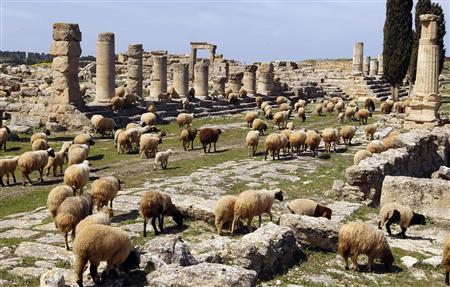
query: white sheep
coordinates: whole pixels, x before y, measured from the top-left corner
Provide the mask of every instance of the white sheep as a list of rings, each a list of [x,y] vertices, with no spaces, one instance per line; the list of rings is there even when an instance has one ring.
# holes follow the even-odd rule
[[[185,113],[181,113],[176,117],[176,121],[179,126],[180,130],[182,129],[184,125],[187,125],[188,127],[191,125],[194,118],[194,113],[189,114]]]
[[[248,152],[249,156],[255,156],[256,154],[257,149],[259,141],[260,135],[259,136],[259,131],[252,131],[254,130],[247,132],[246,141],[246,145],[248,148]]]
[[[40,150],[38,151],[33,151],[25,152],[24,154],[20,155],[18,161],[18,165],[23,177],[23,185],[26,186],[26,179],[32,186],[32,182],[29,176],[33,171],[38,170],[40,175],[40,181],[43,182],[43,177],[44,169],[48,161],[48,157],[54,157],[55,155],[54,150],[50,148],[45,151]]]
[[[60,150],[61,151],[55,152],[55,157],[49,157],[47,164],[45,168],[47,169],[47,176],[49,175],[51,167],[52,169],[53,167],[53,176],[56,176],[57,169],[59,166],[61,174],[63,173],[63,169],[62,169],[64,162],[68,157],[67,154],[69,149],[72,144],[71,142],[67,142],[62,145],[62,146]]]
[[[47,208],[49,211],[52,218],[53,219],[54,219],[57,213],[58,208],[64,200],[68,197],[74,196],[74,192],[72,188],[70,186],[64,185],[59,185],[61,186],[57,186],[50,191],[47,198]]]
[[[68,166],[70,166],[74,164],[79,164],[81,163],[88,158],[89,150],[89,146],[85,144],[74,144],[69,147],[68,152]]]
[[[120,182],[118,179],[112,176],[106,176],[95,180],[92,184],[91,188],[91,192],[93,197],[94,203],[97,207],[97,210],[100,210],[103,206],[107,206],[109,201],[110,205],[110,208],[112,208],[113,201],[121,187]]]
[[[70,166],[65,170],[64,177],[64,184],[71,186],[74,190],[75,195],[78,189],[82,195],[82,190],[84,186],[88,183],[89,179],[89,162],[90,161],[86,160],[82,162],[84,163],[79,164],[75,164]]]
[[[167,149],[169,150],[157,152],[155,156],[154,167],[155,172],[156,170],[159,162],[162,168],[162,169],[166,169],[168,164],[168,160],[171,154],[172,156],[174,153],[172,149]]]
[[[6,144],[8,136],[11,131],[10,130],[7,126],[4,126],[0,128],[0,149],[2,146],[5,152],[6,150]]]
[[[11,175],[13,179],[14,183],[16,183],[15,171],[17,167],[19,158],[19,156],[16,156],[12,158],[6,158],[0,159],[0,182],[3,187],[4,185],[3,180],[3,176],[5,176],[6,174],[7,179],[7,183],[9,186],[9,176]]]
[[[234,217],[234,209],[235,203],[238,197],[233,195],[225,195],[219,199],[214,210],[215,220],[215,226],[219,235],[221,235],[223,226],[227,223],[231,223]]]

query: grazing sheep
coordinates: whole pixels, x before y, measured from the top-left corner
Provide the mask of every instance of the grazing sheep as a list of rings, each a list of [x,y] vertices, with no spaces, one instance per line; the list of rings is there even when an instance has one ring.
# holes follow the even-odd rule
[[[297,103],[299,104],[299,109],[301,107],[305,108],[307,106],[307,102],[305,100],[301,99],[299,99]]]
[[[303,121],[301,122],[305,122],[306,118],[306,112],[304,107],[299,107],[298,111],[297,112],[298,117]]]
[[[104,117],[100,119],[94,127],[95,132],[99,133],[103,136],[107,135],[108,134],[111,136],[113,136],[115,131],[117,128],[116,121],[115,123],[114,119],[106,117]]]
[[[331,102],[327,104],[326,107],[327,112],[331,114],[334,110],[335,109],[335,105]]]
[[[345,126],[340,129],[340,133],[345,145],[351,145],[351,142],[356,132],[356,127],[352,126]]]
[[[62,145],[61,149],[57,152],[55,152],[55,156],[53,158],[49,157],[47,164],[44,168],[48,170],[47,171],[46,175],[48,176],[50,172],[50,169],[53,168],[53,176],[57,177],[56,176],[58,166],[60,170],[61,175],[63,173],[63,169],[62,168],[66,159],[68,160],[68,151],[70,147],[72,144],[71,142],[67,142]]]
[[[218,235],[221,235],[223,226],[227,223],[232,223],[234,216],[234,211],[235,203],[238,197],[233,195],[225,195],[220,198],[217,202],[216,206],[214,210],[215,220],[215,226],[217,230]]]
[[[222,133],[221,129],[211,128],[202,128],[201,130],[200,128],[199,138],[204,150],[204,153],[206,153],[206,146],[209,145],[208,153],[209,152],[211,152],[211,145],[213,142],[214,146],[214,152],[216,152],[216,144],[218,140],[221,133]]]
[[[75,234],[79,234],[81,230],[88,226],[95,224],[99,224],[107,226],[111,226],[111,218],[110,216],[112,213],[110,209],[106,207],[103,207],[100,211],[94,214],[90,215],[86,217],[78,223],[75,229]]]
[[[189,109],[191,105],[188,99],[184,98],[183,98],[181,102],[182,106],[183,109],[185,110],[189,110]]]
[[[185,151],[189,148],[189,144],[191,146],[191,150],[193,150],[193,144],[197,133],[197,129],[191,129],[189,126],[187,129],[183,129],[180,134],[179,138],[183,143],[183,147]]]
[[[270,108],[266,108],[264,112],[264,115],[266,119],[273,119],[273,113],[271,108],[269,107]]]
[[[359,123],[365,125],[369,124],[368,123],[368,119],[371,114],[367,109],[361,109],[357,111],[359,122]]]
[[[267,160],[267,157],[269,153],[272,155],[272,159],[275,160],[275,155],[279,160],[280,158],[280,150],[282,146],[281,139],[280,135],[276,133],[271,133],[266,137],[265,142],[265,155],[264,159]]]
[[[148,113],[143,113],[140,118],[140,121],[146,125],[149,126],[153,126],[157,124],[157,115],[152,112],[146,112]]]
[[[358,109],[358,107],[356,107],[348,106],[345,110],[344,115],[345,113],[345,117],[349,122],[354,120],[355,118],[355,114],[357,113]]]
[[[258,108],[261,108],[261,106],[263,102],[263,100],[261,96],[256,96],[255,99],[256,104]]]
[[[158,102],[162,102],[165,103],[170,101],[170,97],[168,93],[160,93],[158,96]]]
[[[140,203],[140,213],[144,218],[144,223],[143,236],[146,237],[147,233],[146,228],[148,220],[151,218],[151,223],[153,227],[156,236],[161,232],[164,232],[164,215],[171,216],[178,226],[181,227],[183,220],[183,216],[181,213],[172,202],[169,194],[163,192],[159,192],[155,190],[151,190],[143,193]],[[159,227],[159,232],[155,223],[156,219],[158,219]]]
[[[42,139],[36,139],[32,144],[32,151],[45,150],[47,150],[49,147],[48,142],[46,140]]]
[[[89,179],[89,162],[90,161],[86,160],[82,162],[84,163],[79,164],[75,164],[70,166],[65,170],[64,177],[64,184],[65,184],[73,188],[75,195],[77,190],[79,190],[81,195],[82,194],[82,190],[84,186],[88,183]]]
[[[40,181],[43,182],[43,177],[44,169],[48,161],[49,156],[54,158],[55,154],[53,149],[49,148],[49,149],[45,151],[39,150],[41,151],[32,151],[26,152],[19,156],[18,163],[19,168],[22,174],[23,180],[23,185],[26,186],[26,179],[32,186],[32,182],[29,176],[33,171],[38,170],[40,175]]]
[[[291,106],[290,108],[289,104],[285,103],[282,103],[279,107],[278,111],[288,111],[290,112],[291,110]]]
[[[141,159],[146,158],[148,158],[155,155],[158,150],[158,145],[162,143],[162,139],[165,134],[164,132],[163,132],[158,135],[152,134],[142,134],[140,138],[139,145],[139,154],[141,155]]]
[[[340,113],[344,111],[345,107],[345,102],[342,100],[338,101],[335,105],[335,108],[338,113]]]
[[[325,149],[328,153],[331,152],[331,146],[333,143],[334,152],[336,152],[336,144],[340,144],[340,137],[339,130],[335,128],[327,128],[323,130],[322,134],[322,138],[325,144]]]
[[[276,98],[276,102],[279,107],[280,105],[287,102],[286,98],[283,96],[279,96]]]
[[[53,220],[54,220],[55,216],[56,216],[58,207],[59,207],[64,200],[68,197],[74,196],[74,192],[72,188],[70,186],[66,185],[59,185],[52,189],[49,193],[47,199],[47,209],[48,209]]]
[[[376,153],[380,153],[386,150],[385,149],[383,142],[379,140],[375,140],[371,142],[367,145],[367,151],[373,154]]]
[[[366,150],[360,150],[356,152],[354,156],[354,165],[358,165],[361,161],[367,158],[372,156],[372,153]]]
[[[321,103],[319,103],[315,105],[314,112],[318,115],[320,116],[321,114],[322,116],[323,104]]]
[[[92,184],[91,188],[91,192],[93,199],[94,205],[96,205],[98,210],[105,206],[107,206],[109,201],[111,210],[113,207],[113,201],[117,194],[121,188],[120,180],[119,180],[113,176],[105,176],[95,180]]]
[[[38,139],[43,139],[47,141],[48,141],[48,136],[50,135],[50,131],[49,130],[45,130],[45,132],[34,133],[30,138],[30,142],[32,145],[34,141]]]
[[[264,135],[264,131],[268,130],[267,129],[267,125],[263,120],[259,119],[255,119],[252,124],[252,129],[260,132],[260,135]]]
[[[318,156],[318,149],[321,141],[321,137],[319,133],[313,130],[308,130],[306,134],[307,134],[306,140],[305,143],[310,149],[313,157]]]
[[[258,216],[259,218],[259,227],[261,226],[262,220],[262,214],[267,213],[271,222],[273,218],[271,211],[272,206],[275,199],[283,202],[283,192],[278,189],[274,190],[247,190],[240,193],[235,203],[234,212],[234,216],[232,224],[231,233],[233,235],[236,225],[240,219],[248,219],[247,226],[249,231],[251,232],[251,224],[253,217]]]
[[[89,271],[92,278],[96,285],[100,284],[100,277],[96,271],[101,261],[107,261],[107,266],[101,277],[105,277],[117,268],[126,273],[139,267],[140,260],[139,253],[135,250],[131,241],[127,233],[118,228],[113,227],[100,224],[93,224],[84,227],[74,241],[74,250],[75,260],[74,269],[76,281],[79,287],[83,287],[83,273],[88,262],[90,263]]]
[[[283,129],[286,128],[287,122],[289,118],[289,112],[287,111],[280,111],[276,113],[275,114],[273,117],[273,126],[277,125],[279,129]]]
[[[124,97],[126,93],[125,87],[123,86],[118,86],[120,87],[116,87],[115,90],[115,96],[120,97]]]
[[[368,125],[364,128],[366,140],[372,140],[374,139],[374,135],[377,129],[377,124],[375,123],[373,124]]]
[[[134,147],[134,150],[138,151],[140,146],[140,140],[142,135],[148,133],[153,132],[159,130],[152,126],[144,126],[146,127],[136,128],[132,128],[125,131],[126,136],[127,138],[126,142],[132,147],[130,148]]]
[[[0,183],[3,188],[4,185],[3,180],[3,176],[6,175],[7,179],[6,181],[8,186],[9,184],[9,176],[11,175],[13,179],[14,183],[16,183],[15,171],[17,167],[19,158],[19,156],[16,156],[12,158],[4,158],[0,159]]]
[[[76,144],[85,144],[89,146],[94,145],[95,143],[95,142],[90,134],[82,133],[83,134],[79,134],[74,138],[73,143]]]
[[[293,122],[289,122],[288,124],[287,122],[286,128],[289,130],[293,131],[295,128],[294,123]]]
[[[445,243],[444,248],[442,259],[442,266],[444,267],[445,271],[445,284],[450,285],[450,234]]]
[[[252,125],[253,121],[257,118],[258,118],[259,114],[259,112],[254,111],[250,111],[246,113],[245,116],[244,120],[246,121],[248,127],[250,128]]]
[[[344,124],[344,119],[345,115],[344,112],[340,112],[338,115],[338,123],[342,124],[343,122]]]
[[[404,103],[402,102],[396,102],[395,104],[394,102],[393,108],[396,113],[405,113],[405,108],[406,108]]]
[[[136,94],[131,93],[127,93],[124,98],[124,106],[127,107],[131,107],[135,105],[138,98]]]
[[[348,106],[353,107],[358,107],[356,100],[352,100],[349,104]]]
[[[262,102],[260,107],[264,112],[265,110],[266,107],[270,107],[270,106],[269,102],[265,101],[263,102]]]
[[[127,124],[125,128],[125,130],[127,130],[135,128],[142,128],[140,127],[145,126],[145,123],[140,123],[142,124],[131,122]]]
[[[168,160],[170,156],[174,154],[174,151],[171,149],[167,149],[169,150],[157,152],[155,156],[154,166],[154,170],[156,171],[158,163],[160,163],[162,169],[166,169],[168,164]]]
[[[131,138],[129,137],[126,131],[123,131],[117,134],[116,145],[118,154],[124,153],[130,151],[132,148]],[[70,156],[70,151],[69,154]]]
[[[239,93],[238,93],[240,98],[243,98],[247,97],[247,93],[248,94],[246,90],[243,88],[242,87],[239,91]]]
[[[230,93],[228,96],[228,102],[231,104],[237,104],[239,100],[239,94],[235,93]]]
[[[315,217],[324,217],[328,219],[331,219],[332,211],[331,209],[325,206],[321,205],[316,202],[312,200],[306,199],[297,199],[293,200],[288,203],[288,208],[291,213],[296,214],[305,215]]]
[[[289,143],[289,137],[292,132],[293,131],[288,130],[284,130],[279,134],[281,144],[280,149],[284,150],[283,151],[283,155],[286,156],[286,153],[289,152],[290,148]]]
[[[406,237],[406,232],[407,228],[413,225],[425,225],[426,223],[424,215],[417,213],[413,212],[410,207],[406,206],[396,203],[389,203],[381,207],[379,214],[380,220],[377,227],[381,230],[386,222],[386,229],[389,235],[391,235],[391,231],[390,226],[394,223],[398,223],[401,228],[401,232],[397,235],[401,235],[404,240]]]
[[[125,105],[125,100],[123,98],[116,96],[114,96],[111,100],[111,104],[113,112],[114,111],[120,111]]]
[[[387,114],[391,113],[393,106],[394,105],[389,102],[386,102],[382,103],[380,107],[382,112],[382,113]]]
[[[301,151],[304,150],[306,151],[306,141],[307,135],[305,131],[295,131],[290,135],[289,140],[289,141],[291,149],[291,154],[293,155],[295,150],[296,154],[297,152],[297,155],[300,155]]]
[[[255,156],[256,154],[257,148],[259,141],[259,131],[250,131],[247,133],[246,140],[246,145],[248,148],[248,155],[251,156]]]
[[[366,109],[371,113],[373,113],[375,110],[375,104],[374,100],[370,98],[366,98],[364,104],[365,109]]]
[[[348,257],[351,257],[353,265],[353,269],[359,270],[357,259],[360,254],[368,255],[368,269],[370,273],[373,269],[373,263],[374,259],[380,258],[387,270],[391,270],[394,259],[387,240],[382,232],[378,231],[368,224],[360,221],[355,222],[351,222],[344,225],[340,228],[339,235],[339,243],[338,252],[343,257],[345,264],[345,269],[349,270],[348,261]]]
[[[389,136],[382,140],[384,146],[386,151],[387,150],[393,148],[398,148],[402,147],[403,143],[402,142],[398,137],[400,134],[400,132],[398,131],[394,131],[389,134]]]
[[[88,158],[89,150],[89,146],[85,144],[74,144],[69,147],[68,152],[68,166],[70,166],[74,164],[79,164],[81,163]]]
[[[185,113],[181,113],[176,117],[176,121],[179,126],[180,130],[186,125],[188,127],[191,125],[194,118],[194,113],[189,114]]]
[[[93,127],[95,131],[95,127],[98,126],[99,121],[105,117],[102,115],[93,115],[90,120],[92,127],[93,125]]]
[[[92,197],[88,192],[80,196],[73,196],[65,198],[62,202],[57,209],[56,215],[54,218],[55,227],[61,231],[64,234],[65,246],[68,251],[69,247],[67,237],[69,232],[72,231],[72,237],[75,238],[75,229],[77,224],[83,219],[92,213]]]

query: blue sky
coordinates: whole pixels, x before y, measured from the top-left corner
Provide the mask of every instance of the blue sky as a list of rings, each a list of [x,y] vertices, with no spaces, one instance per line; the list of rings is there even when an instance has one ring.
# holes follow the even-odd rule
[[[84,55],[95,55],[95,42],[99,32],[114,32],[116,36],[116,53],[126,51],[128,43],[142,43],[146,51],[163,49],[173,53],[190,53],[189,41],[206,41],[218,45],[218,52],[226,57],[249,63],[255,61],[316,59],[323,58],[351,58],[354,41],[365,42],[365,55],[376,56],[382,50],[383,30],[385,15],[385,1],[379,0],[344,1],[340,0],[326,1],[317,0],[253,1],[226,1],[136,0],[129,1],[47,0],[43,1],[25,0],[2,0],[1,50],[18,50],[48,52],[51,42],[51,31],[53,22],[67,22],[78,23],[83,34],[82,48]],[[446,45],[450,52],[450,17],[448,15]],[[440,1],[444,9],[450,16],[450,0]],[[208,52],[201,52],[199,56],[206,56]]]

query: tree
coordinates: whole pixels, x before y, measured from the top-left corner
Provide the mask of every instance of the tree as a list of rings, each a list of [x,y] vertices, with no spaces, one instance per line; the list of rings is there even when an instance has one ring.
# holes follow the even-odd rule
[[[384,46],[383,44],[384,77],[391,85],[392,95],[393,101],[398,101],[400,85],[407,74],[411,55],[413,33],[412,32],[412,15],[411,11],[413,6],[413,0],[388,0],[386,6],[386,18],[384,28]]]
[[[445,41],[446,29],[446,25],[445,16],[442,8],[440,4],[438,3],[433,3],[432,6],[430,13],[439,16],[440,18],[437,24],[438,24],[438,31],[437,44],[440,48],[440,55],[439,70],[439,74],[441,73],[444,67],[444,64],[446,56]]]

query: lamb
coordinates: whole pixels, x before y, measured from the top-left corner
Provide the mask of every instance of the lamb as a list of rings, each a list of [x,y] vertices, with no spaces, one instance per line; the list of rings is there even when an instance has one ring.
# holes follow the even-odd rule
[[[252,125],[253,121],[257,118],[258,118],[259,114],[259,112],[254,111],[250,111],[248,112],[247,112],[244,119],[246,122],[248,127],[250,128]]]
[[[366,150],[360,150],[356,152],[354,156],[354,165],[358,165],[361,161],[367,158],[372,156],[372,153]]]
[[[383,233],[374,229],[373,227],[366,223],[360,221],[356,221],[345,224],[341,227],[339,233],[339,241],[338,252],[343,257],[345,264],[345,269],[349,270],[348,261],[348,257],[351,257],[354,269],[359,270],[357,259],[360,254],[364,254],[368,256],[368,269],[370,273],[373,269],[373,263],[374,259],[380,258],[387,270],[391,270],[394,259],[387,240]]]
[[[140,156],[141,154],[141,159],[156,155],[156,153],[158,150],[158,145],[162,143],[162,137],[166,134],[163,132],[158,135],[152,134],[145,134],[141,135],[139,143],[140,150],[139,151]]]
[[[56,176],[57,168],[60,167],[60,171],[61,175],[63,173],[63,169],[62,168],[66,159],[68,159],[68,151],[69,149],[72,144],[71,142],[67,142],[62,145],[62,146],[60,150],[61,151],[55,152],[55,157],[49,157],[47,164],[44,168],[48,170],[47,171],[46,175],[48,176],[50,172],[50,169],[53,168],[53,176],[57,177]]]
[[[69,232],[72,231],[72,237],[75,238],[75,229],[77,224],[83,219],[92,213],[92,196],[88,193],[86,193],[81,196],[73,196],[65,198],[62,202],[57,209],[56,215],[54,218],[55,227],[61,231],[64,234],[65,246],[68,251],[69,247],[67,237]]]
[[[246,140],[246,145],[248,148],[248,155],[251,156],[255,156],[256,154],[257,148],[259,141],[259,131],[250,131],[247,133]]]
[[[375,110],[375,105],[374,100],[370,98],[366,98],[364,104],[365,109],[366,109],[371,113],[373,113]]]
[[[121,184],[119,180],[113,176],[105,176],[95,180],[92,184],[91,188],[91,192],[93,199],[94,205],[97,205],[97,210],[101,210],[103,207],[108,205],[108,201],[110,203],[110,207],[112,210],[113,201],[117,194],[121,188]]]
[[[445,243],[444,248],[442,259],[442,266],[444,267],[445,271],[445,281],[446,285],[450,285],[450,234]]]
[[[377,129],[377,124],[376,123],[368,125],[364,128],[366,140],[374,140],[374,135]]]
[[[391,113],[393,106],[390,102],[385,102],[383,103],[382,103],[380,107],[382,112],[382,113],[387,114]]]
[[[304,107],[299,107],[298,111],[297,112],[298,117],[303,121],[301,122],[305,122],[306,118],[306,112]]]
[[[180,130],[184,127],[184,125],[188,126],[189,127],[191,125],[194,118],[194,113],[189,114],[185,113],[181,113],[176,117],[176,121],[179,126]]]
[[[64,185],[59,185],[61,186],[57,186],[50,191],[47,198],[47,209],[48,209],[53,220],[54,220],[55,216],[56,216],[58,207],[59,207],[64,200],[69,197],[74,196],[74,192],[72,188],[70,186]]]
[[[90,264],[90,274],[96,285],[100,284],[100,278],[97,272],[97,269],[101,261],[106,261],[107,265],[106,269],[102,275],[103,278],[118,267],[121,271],[128,272],[139,267],[140,260],[139,253],[135,250],[131,241],[127,233],[118,228],[113,227],[100,224],[93,224],[87,226],[81,230],[79,236],[75,239],[74,243],[75,265],[74,270],[76,278],[76,282],[79,287],[83,287],[83,272],[88,261]]]
[[[367,109],[361,109],[357,111],[359,122],[359,123],[365,125],[369,124],[368,123],[368,117],[372,115],[371,114]]]
[[[48,141],[48,136],[50,135],[50,131],[49,130],[45,130],[45,132],[34,133],[30,138],[30,142],[32,145],[34,141],[38,139],[43,139],[47,141]]]
[[[4,158],[0,159],[0,183],[3,187],[4,185],[3,180],[3,176],[6,175],[7,179],[6,181],[9,186],[9,176],[11,175],[13,179],[14,183],[16,183],[15,171],[17,167],[19,158],[19,156],[16,156],[12,158]]]
[[[231,195],[225,195],[219,199],[214,210],[215,220],[215,226],[217,230],[218,235],[221,235],[223,226],[227,223],[231,223],[233,221],[234,215],[234,211],[235,203],[238,198],[237,196]]]
[[[171,149],[167,149],[169,150],[157,152],[155,156],[154,166],[154,170],[156,171],[158,163],[160,163],[162,169],[166,169],[168,164],[168,160],[170,156],[174,154],[174,151]]]
[[[356,127],[352,126],[345,126],[340,129],[340,133],[345,145],[351,145],[351,142],[356,132]]]
[[[94,140],[90,134],[82,133],[76,136],[73,141],[74,144],[85,144],[89,146],[96,144]]]
[[[335,105],[331,102],[327,104],[326,107],[327,112],[331,114],[334,110],[335,109]]]
[[[64,177],[64,184],[65,184],[73,188],[75,195],[77,190],[79,190],[81,195],[82,194],[82,190],[84,186],[88,183],[89,179],[89,162],[90,161],[86,160],[79,164],[75,164],[70,166],[65,170]]]
[[[256,104],[258,108],[261,108],[261,106],[263,102],[263,100],[261,96],[256,96],[255,99]]]
[[[55,157],[54,149],[49,148],[49,149],[45,151],[39,150],[41,151],[32,151],[26,152],[19,156],[18,163],[19,168],[22,174],[23,180],[23,185],[26,186],[26,179],[32,186],[32,182],[29,176],[33,171],[38,170],[40,175],[40,181],[43,182],[43,173],[49,157]]]
[[[111,219],[110,214],[111,216],[111,211],[108,207],[103,207],[100,211],[94,214],[90,215],[86,217],[78,223],[75,229],[75,234],[80,234],[81,230],[88,226],[95,224],[105,225],[106,226],[110,226],[111,224]]]
[[[89,146],[86,144],[73,144],[69,147],[68,152],[68,166],[70,166],[74,164],[79,164],[81,163],[88,158],[89,150]]]
[[[113,112],[114,111],[120,111],[122,109],[125,104],[125,100],[123,98],[116,96],[114,96],[111,100],[111,104]]]
[[[406,232],[407,228],[413,225],[425,225],[426,223],[425,216],[421,214],[413,212],[410,207],[406,206],[396,203],[389,203],[382,206],[379,213],[380,220],[377,227],[381,230],[386,222],[386,229],[389,235],[391,235],[391,231],[390,226],[394,223],[398,223],[401,228],[401,232],[397,235],[401,235],[404,240],[406,237]]]
[[[272,155],[272,159],[275,160],[275,155],[279,160],[280,158],[280,150],[282,146],[280,134],[272,133],[266,137],[265,142],[265,155],[264,159],[267,160],[267,157],[269,153]]]
[[[195,139],[197,133],[197,129],[191,129],[190,127],[186,129],[183,129],[180,134],[179,138],[183,143],[183,147],[185,151],[186,151],[190,144],[191,146],[191,150],[193,150],[193,143]]]
[[[276,113],[275,114],[273,117],[273,126],[277,125],[279,129],[286,128],[286,125],[289,118],[289,112],[287,111],[280,111]]]
[[[298,156],[300,154],[302,150],[306,150],[306,139],[307,135],[305,131],[294,131],[289,138],[289,141],[291,149],[291,153],[293,156],[294,152],[295,150]]]
[[[161,232],[164,232],[164,215],[171,216],[176,223],[178,227],[181,227],[183,223],[183,216],[181,213],[172,202],[170,195],[164,192],[159,192],[155,190],[149,190],[143,194],[140,203],[140,213],[144,218],[144,223],[143,236],[146,237],[147,236],[147,232],[146,228],[148,220],[151,218],[151,223],[153,227],[156,236]],[[156,219],[158,219],[159,227],[159,232],[155,223]]]
[[[320,116],[321,114],[322,116],[323,104],[321,103],[317,103],[315,106],[314,111],[316,114]]]
[[[214,145],[214,152],[216,152],[216,144],[218,140],[221,133],[222,133],[221,129],[211,128],[202,128],[201,130],[200,128],[199,138],[204,150],[204,153],[206,153],[206,147],[209,143],[209,147],[208,152],[211,152],[211,143],[215,144]]]
[[[261,226],[262,220],[262,214],[267,213],[272,221],[272,215],[271,210],[274,200],[276,199],[283,202],[283,192],[278,189],[274,190],[247,190],[240,193],[235,203],[234,212],[234,216],[232,224],[231,232],[232,236],[234,233],[235,227],[239,220],[244,218],[248,219],[247,227],[251,232],[251,223],[254,216],[259,216],[259,227]]]
[[[288,203],[288,208],[291,213],[296,214],[305,215],[315,217],[324,217],[328,219],[331,219],[332,211],[331,209],[325,206],[321,205],[316,202],[312,200],[306,199],[297,199],[293,200]]]
[[[367,146],[367,151],[373,154],[376,153],[380,153],[386,150],[385,149],[383,142],[379,140],[377,140],[370,142]]]
[[[156,125],[157,121],[157,115],[152,112],[146,112],[148,113],[143,113],[140,118],[140,121],[146,125],[148,126],[152,126]]]
[[[306,140],[305,142],[306,144],[310,149],[313,157],[318,156],[318,149],[321,141],[321,137],[318,132],[317,132],[313,130],[308,130],[306,134],[307,134]]]
[[[329,153],[331,150],[331,146],[333,143],[334,151],[335,153],[336,151],[336,144],[340,144],[340,137],[338,129],[334,128],[327,128],[323,130],[322,134],[322,138],[325,144],[325,150]]]
[[[115,123],[114,119],[106,117],[102,117],[104,118],[99,119],[95,126],[94,127],[95,132],[99,133],[103,136],[107,135],[109,133],[110,136],[113,136],[114,133],[117,128],[116,121]]]
[[[36,139],[32,144],[32,151],[45,150],[47,150],[49,147],[48,142],[46,140],[42,139]]]

